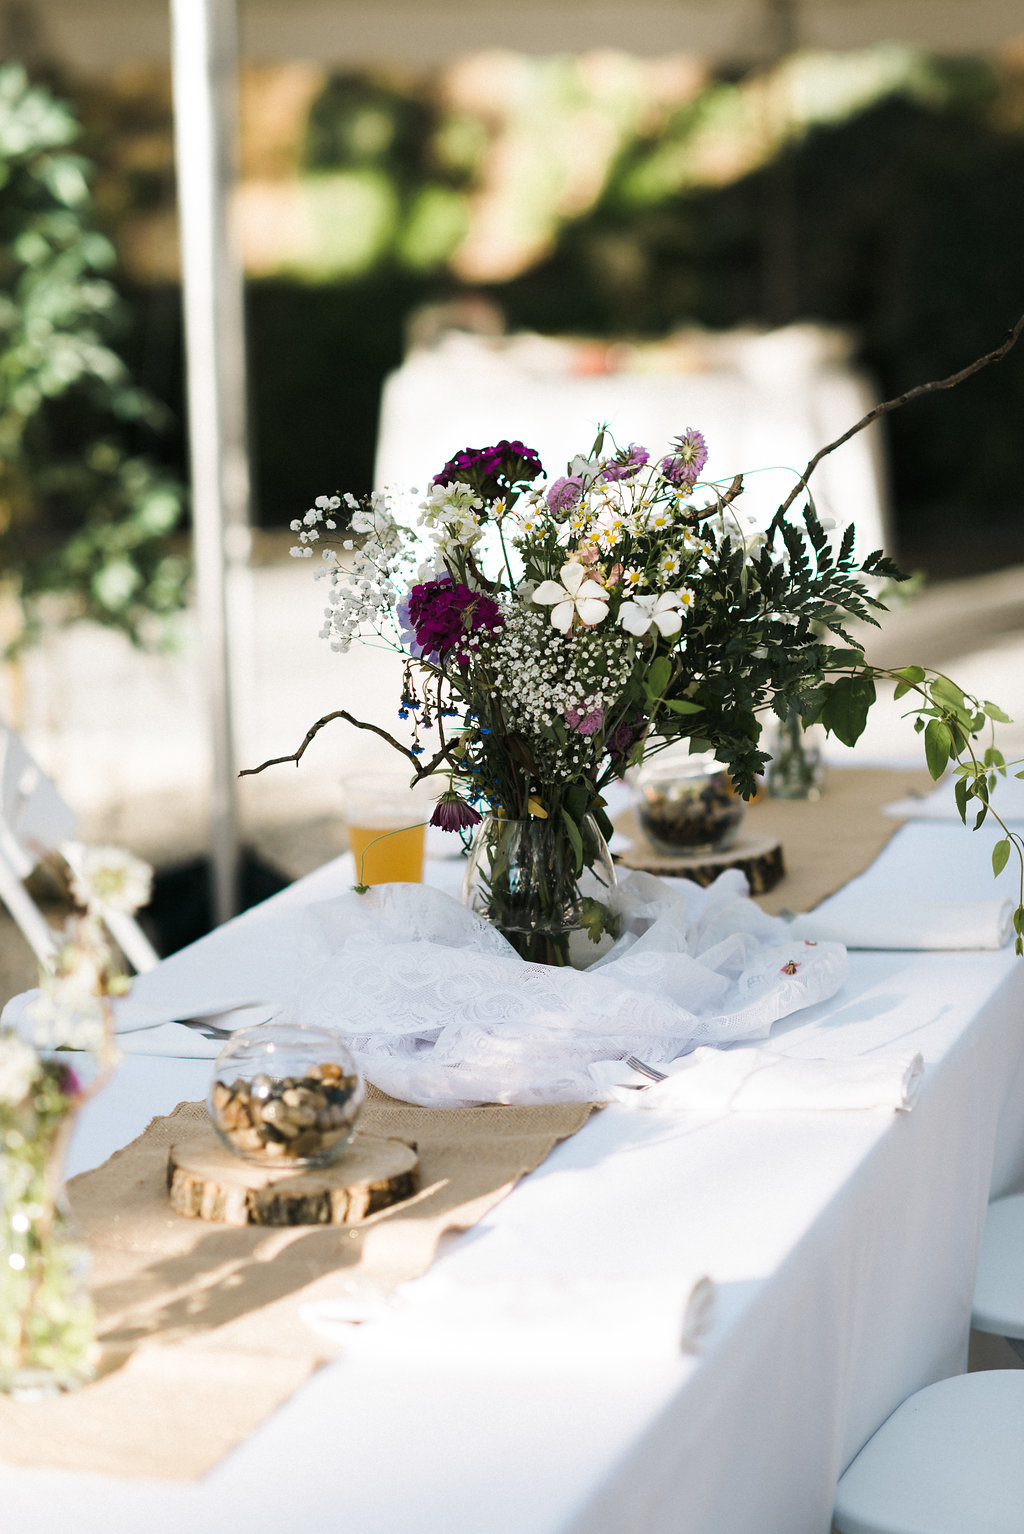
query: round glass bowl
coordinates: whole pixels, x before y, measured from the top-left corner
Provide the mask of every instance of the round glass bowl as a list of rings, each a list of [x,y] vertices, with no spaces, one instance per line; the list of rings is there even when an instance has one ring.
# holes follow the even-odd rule
[[[273,1021],[235,1032],[217,1058],[207,1103],[212,1124],[226,1147],[246,1160],[264,1166],[322,1166],[334,1160],[353,1136],[365,1096],[365,1086],[341,1034],[330,1028]]]
[[[735,837],[746,807],[736,792],[726,768],[709,752],[684,755],[685,749],[670,747],[643,764],[634,778],[634,807],[642,829],[655,850],[669,857],[701,855],[727,848]]]

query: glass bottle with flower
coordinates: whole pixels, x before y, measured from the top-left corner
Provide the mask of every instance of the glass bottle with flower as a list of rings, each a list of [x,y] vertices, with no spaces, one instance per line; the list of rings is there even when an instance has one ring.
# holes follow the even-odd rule
[[[322,497],[294,526],[297,558],[312,558],[318,546],[329,595],[322,635],[340,652],[370,630],[390,640],[405,656],[399,716],[411,723],[411,746],[339,709],[317,721],[296,753],[273,761],[297,761],[318,730],[337,717],[383,736],[408,759],[412,775],[446,777],[432,820],[448,831],[477,830],[463,897],[494,922],[526,959],[562,964],[597,955],[616,934],[614,872],[607,850],[606,787],[645,757],[678,740],[718,755],[743,797],[751,797],[768,758],[758,745],[764,712],[819,722],[850,746],[862,732],[880,674],[895,678],[898,693],[910,693],[934,776],[955,760],[961,813],[971,797],[987,815],[994,776],[1006,767],[993,741],[976,753],[975,744],[1003,715],[996,705],[966,696],[952,681],[914,666],[888,673],[870,665],[847,629],[852,620],[876,624],[880,583],[904,578],[879,551],[858,562],[852,526],[839,535],[825,529],[809,494],[798,520],[789,511],[812,466],[766,528],[758,527],[737,508],[744,480],[703,481],[708,449],[699,430],[688,428],[656,459],[638,444],[606,447],[605,433],[558,478],[547,479],[537,454],[518,440],[459,452],[433,477],[414,528],[398,521],[388,495]],[[1021,845],[1006,829],[1005,854]]]
[[[0,1029],[0,1390],[19,1398],[34,1398],[79,1386],[94,1376],[97,1359],[95,1320],[89,1292],[89,1255],[75,1232],[64,1193],[64,1164],[71,1133],[82,1106],[103,1087],[117,1059],[113,1041],[112,998],[125,993],[130,985],[103,925],[110,911],[130,913],[148,901],[151,873],[147,866],[112,848],[86,849],[67,883],[76,909],[61,933],[52,968],[43,974],[38,996],[27,1006],[21,1026]]]

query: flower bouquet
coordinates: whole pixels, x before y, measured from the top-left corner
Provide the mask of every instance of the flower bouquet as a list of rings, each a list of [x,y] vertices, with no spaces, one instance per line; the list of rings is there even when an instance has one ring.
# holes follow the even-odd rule
[[[536,453],[518,440],[459,452],[435,474],[413,525],[401,520],[389,495],[321,497],[299,522],[293,556],[318,559],[329,592],[322,635],[339,652],[369,632],[383,637],[405,656],[398,716],[409,723],[411,745],[338,709],[314,725],[291,762],[331,718],[374,730],[407,757],[412,776],[445,779],[432,819],[447,831],[477,830],[463,897],[498,927],[526,959],[569,963],[574,931],[598,946],[616,935],[614,873],[607,851],[606,786],[649,755],[682,738],[726,764],[738,793],[749,799],[768,760],[759,743],[764,714],[820,723],[851,747],[863,730],[880,674],[895,678],[898,696],[908,694],[933,777],[957,762],[957,801],[963,816],[971,799],[984,820],[996,774],[1006,769],[990,730],[1007,716],[993,703],[968,697],[953,681],[914,665],[892,672],[873,667],[850,631],[851,622],[876,623],[885,582],[904,578],[880,551],[858,561],[853,526],[838,531],[818,515],[809,492],[798,516],[791,510],[823,448],[766,528],[758,526],[741,511],[743,478],[704,480],[707,447],[700,431],[687,427],[659,456],[634,443],[619,447],[605,431],[557,477],[548,477]],[[1007,830],[996,852],[997,873],[1019,840]]]

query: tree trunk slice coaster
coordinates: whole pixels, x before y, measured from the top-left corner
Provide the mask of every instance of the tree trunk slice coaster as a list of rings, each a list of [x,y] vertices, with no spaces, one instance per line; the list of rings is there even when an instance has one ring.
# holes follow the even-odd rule
[[[402,1140],[358,1133],[333,1163],[322,1167],[264,1167],[244,1161],[225,1148],[212,1128],[203,1128],[169,1148],[167,1179],[170,1206],[178,1215],[236,1226],[349,1225],[413,1196],[419,1190],[419,1158],[414,1145]]]
[[[781,843],[770,836],[748,836],[739,836],[728,849],[689,855],[662,855],[640,839],[616,855],[615,861],[621,866],[665,877],[684,877],[703,887],[710,885],[726,869],[739,869],[747,877],[752,895],[764,894],[774,888],[784,876],[785,870]]]

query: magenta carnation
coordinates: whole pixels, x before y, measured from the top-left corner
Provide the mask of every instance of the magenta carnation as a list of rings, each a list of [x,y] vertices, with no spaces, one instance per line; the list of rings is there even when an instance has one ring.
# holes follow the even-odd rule
[[[466,448],[457,453],[432,480],[432,484],[444,486],[454,483],[465,483],[485,500],[492,501],[514,489],[538,478],[544,471],[538,454],[518,440],[503,440],[493,446],[485,448]]]
[[[496,602],[485,594],[454,583],[448,575],[435,580],[414,586],[399,607],[399,619],[415,638],[409,649],[419,651],[419,657],[438,664],[451,653],[461,666],[468,665],[469,653],[479,647],[470,641],[470,636],[482,629],[495,630],[505,622]]]

